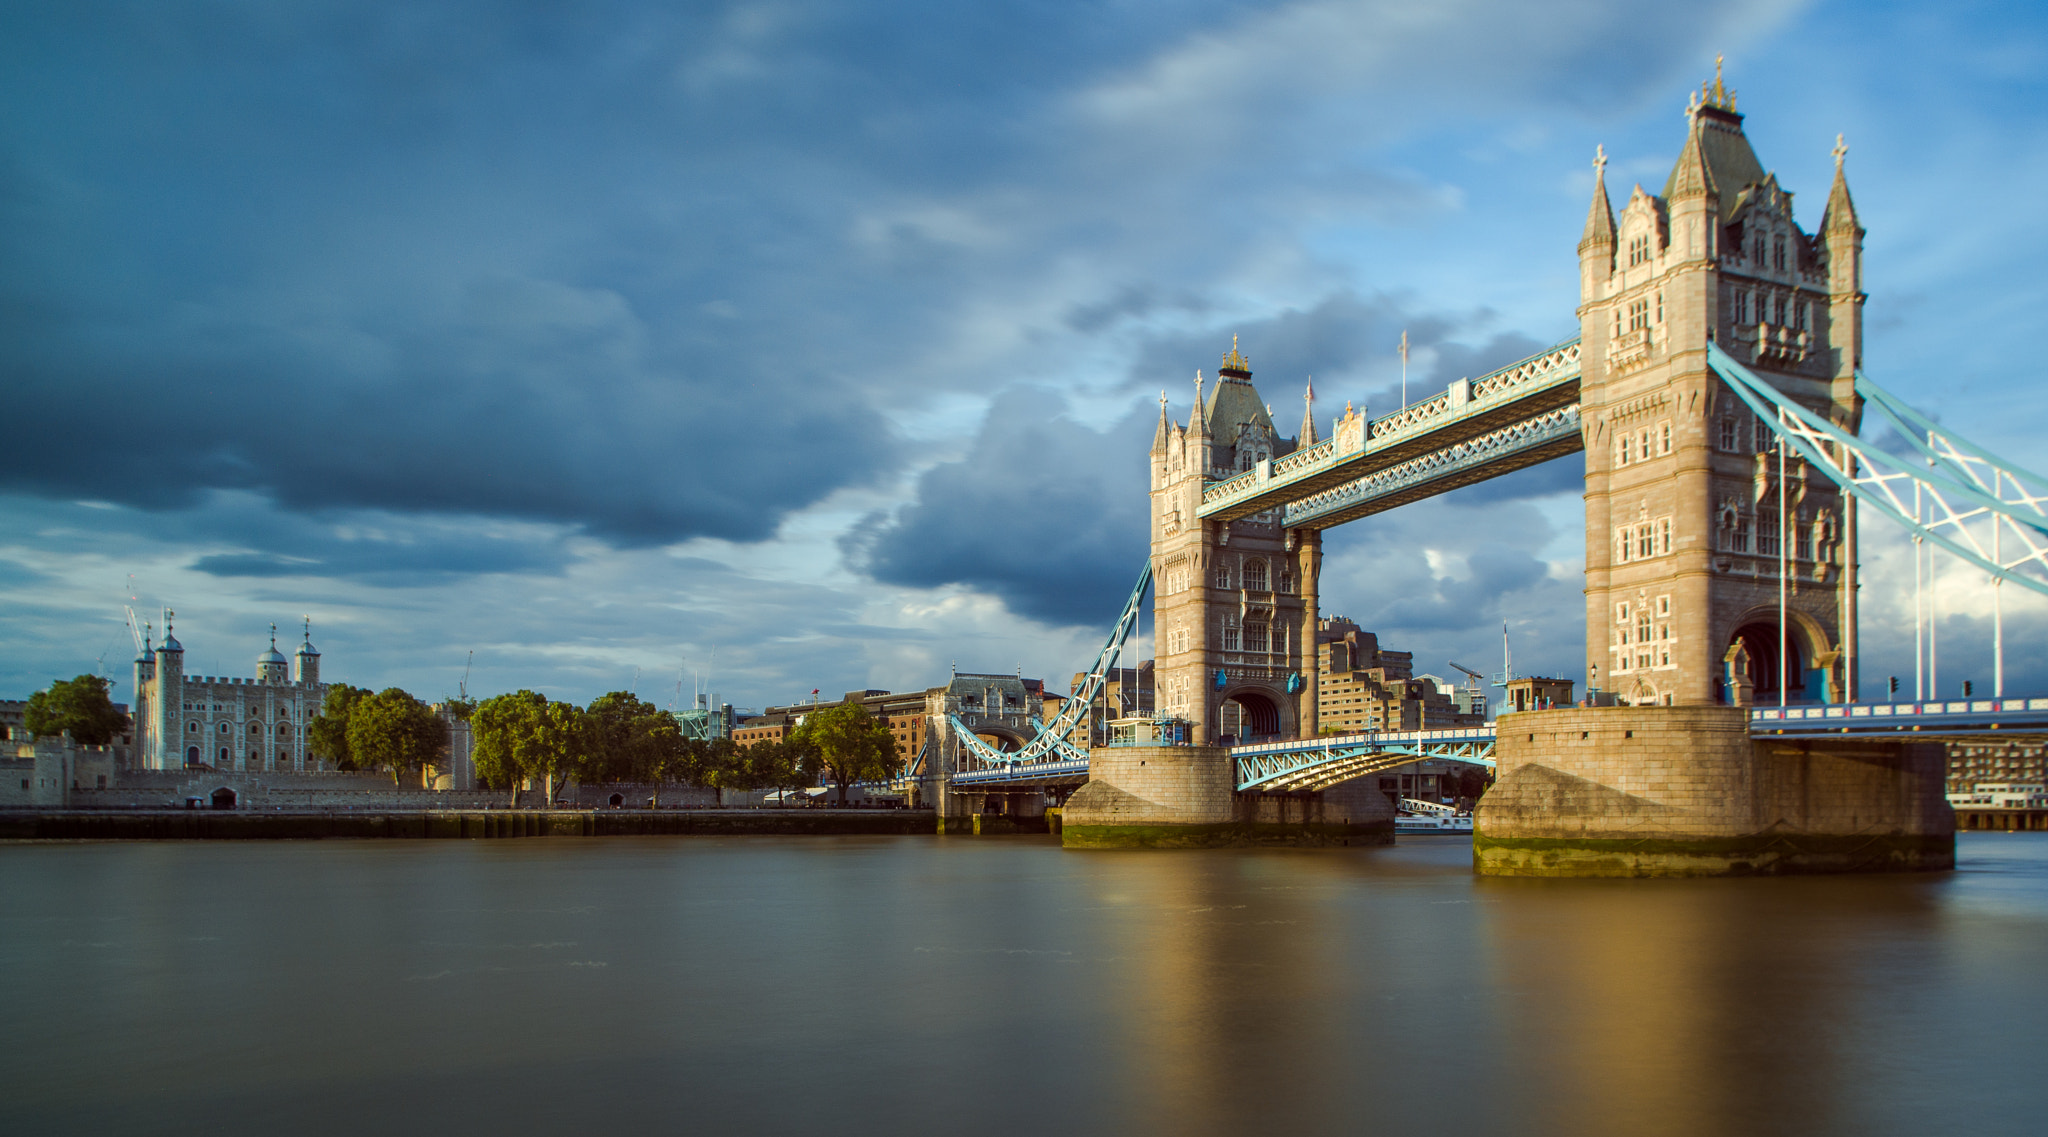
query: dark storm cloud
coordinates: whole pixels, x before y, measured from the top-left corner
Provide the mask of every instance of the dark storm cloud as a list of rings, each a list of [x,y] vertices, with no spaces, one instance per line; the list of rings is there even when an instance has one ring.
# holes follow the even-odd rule
[[[960,583],[1000,597],[1012,611],[1054,625],[1092,624],[1112,618],[1143,567],[1147,553],[1146,463],[1157,410],[1133,410],[1104,433],[1071,419],[1060,395],[1037,388],[1012,388],[996,399],[966,457],[931,468],[918,481],[916,500],[891,512],[868,516],[842,543],[851,563],[879,580],[918,588]]]

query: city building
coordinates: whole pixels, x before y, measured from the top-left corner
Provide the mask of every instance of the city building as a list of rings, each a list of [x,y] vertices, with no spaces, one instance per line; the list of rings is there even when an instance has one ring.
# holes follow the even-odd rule
[[[1318,694],[1317,718],[1323,734],[1374,730],[1410,730],[1484,724],[1483,701],[1478,710],[1461,710],[1438,679],[1414,676],[1412,653],[1382,649],[1375,633],[1364,631],[1354,622],[1339,615],[1317,621]],[[1229,707],[1224,708],[1225,734],[1231,733]]]
[[[1981,783],[1996,782],[2048,783],[2048,743],[2040,738],[2000,739],[1974,738],[1948,743],[1947,789],[1950,793],[1969,792]]]
[[[321,708],[328,685],[320,681],[320,654],[310,642],[310,622],[291,662],[277,651],[274,624],[269,647],[256,657],[256,677],[188,676],[184,669],[184,650],[172,631],[173,613],[166,612],[164,640],[152,649],[147,645],[134,664],[138,767],[159,770],[202,766],[225,771],[317,771],[328,767],[307,751],[307,725]]]

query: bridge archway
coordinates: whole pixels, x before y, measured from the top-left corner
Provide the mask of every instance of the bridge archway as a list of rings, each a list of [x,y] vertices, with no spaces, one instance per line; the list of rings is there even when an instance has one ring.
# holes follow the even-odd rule
[[[975,736],[985,743],[1004,753],[1014,752],[1022,749],[1030,742],[1030,737],[1022,731],[1004,725],[991,723],[980,723],[972,728]]]
[[[1239,744],[1283,737],[1292,734],[1294,725],[1288,712],[1289,700],[1277,699],[1270,693],[1255,687],[1244,687],[1224,692],[1218,706],[1217,733],[1223,744]]]
[[[1738,621],[1725,646],[1743,645],[1748,658],[1748,677],[1753,685],[1752,699],[1758,704],[1777,702],[1780,694],[1778,612],[1773,609],[1751,611]],[[1814,659],[1824,650],[1813,627],[1803,613],[1790,612],[1785,640],[1785,694],[1787,702],[1818,701],[1827,696],[1825,678],[1814,675]],[[1730,698],[1725,676],[1717,686],[1718,701],[1726,703]]]

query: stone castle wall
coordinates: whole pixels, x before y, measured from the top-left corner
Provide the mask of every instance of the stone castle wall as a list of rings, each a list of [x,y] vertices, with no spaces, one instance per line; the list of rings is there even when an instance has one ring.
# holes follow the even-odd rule
[[[1234,767],[1227,750],[1219,747],[1186,746],[1182,747],[1105,747],[1091,751],[1090,781],[1069,798],[1062,812],[1061,833],[1064,846],[1083,848],[1174,847],[1261,844],[1320,845],[1379,844],[1392,842],[1394,807],[1371,779],[1359,779],[1316,793],[1275,794],[1237,793],[1234,789]]]

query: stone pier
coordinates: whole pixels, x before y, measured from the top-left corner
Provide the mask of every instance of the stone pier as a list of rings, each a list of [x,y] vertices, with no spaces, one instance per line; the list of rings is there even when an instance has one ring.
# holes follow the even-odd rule
[[[1532,712],[1500,716],[1496,752],[1498,779],[1476,810],[1474,864],[1481,875],[1638,877],[1936,870],[1954,868],[1954,816],[1944,796],[1942,745],[1885,739],[1752,737],[1744,707],[1618,707]]]
[[[1070,848],[1175,848],[1244,845],[1372,845],[1392,843],[1394,810],[1386,797],[1362,779],[1313,793],[1275,794],[1235,793],[1232,761],[1224,748],[1195,746],[1097,748],[1091,752],[1090,780],[1068,799],[1061,818],[1062,844]]]

